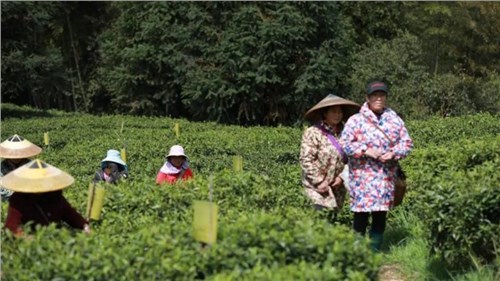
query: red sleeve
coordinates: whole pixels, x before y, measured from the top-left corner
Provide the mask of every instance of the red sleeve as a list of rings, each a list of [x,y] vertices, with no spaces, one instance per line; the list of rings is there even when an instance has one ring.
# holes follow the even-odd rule
[[[18,234],[22,233],[22,216],[21,212],[17,209],[13,200],[10,200],[7,217],[6,220],[5,227],[13,233]]]
[[[61,202],[62,206],[63,215],[62,213],[63,219],[64,221],[74,228],[83,229],[85,224],[89,223],[69,204],[67,200],[63,197]]]
[[[192,170],[189,168],[188,168],[183,176],[183,178],[184,180],[189,179],[194,177]]]
[[[156,178],[156,184],[159,184],[157,185],[164,183],[164,182],[168,182],[167,178],[167,174],[160,172],[158,172],[158,174]]]

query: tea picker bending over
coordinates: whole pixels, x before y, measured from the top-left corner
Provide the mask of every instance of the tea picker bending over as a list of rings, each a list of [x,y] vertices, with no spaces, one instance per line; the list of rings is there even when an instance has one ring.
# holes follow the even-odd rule
[[[193,173],[189,166],[188,158],[184,151],[183,147],[179,145],[175,145],[171,147],[166,161],[158,173],[156,179],[156,183],[160,184],[164,183],[173,184],[178,180],[185,180],[193,178]]]
[[[128,167],[125,162],[121,159],[120,154],[121,153],[117,150],[112,149],[107,151],[107,156],[101,162],[101,167],[96,173],[94,177],[94,183],[103,181],[107,183],[117,184],[120,180],[128,178]]]
[[[5,227],[17,237],[22,236],[25,232],[23,225],[31,222],[31,230],[34,230],[37,225],[45,226],[54,223],[61,227],[63,222],[74,228],[83,230],[86,234],[90,233],[90,228],[89,224],[69,203],[63,195],[62,190],[74,182],[74,178],[63,171],[40,160],[36,159],[15,170],[2,178],[2,183],[5,187],[14,192],[9,201],[8,213],[6,218]]]
[[[1,167],[0,177],[2,177],[14,170],[29,162],[31,157],[38,155],[42,150],[41,148],[35,145],[27,140],[16,134],[15,134],[0,144],[0,158],[2,158]],[[8,200],[13,193],[14,192],[10,190],[0,186],[0,192],[2,200]]]

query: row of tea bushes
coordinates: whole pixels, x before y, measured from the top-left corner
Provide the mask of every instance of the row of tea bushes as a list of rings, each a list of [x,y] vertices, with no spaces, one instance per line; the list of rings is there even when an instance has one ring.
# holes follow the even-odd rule
[[[72,174],[77,182],[65,191],[68,200],[81,212],[85,211],[89,181],[108,149],[126,147],[131,174],[126,183],[108,187],[101,221],[93,223],[93,234],[89,237],[67,231],[43,230],[36,234],[33,241],[11,240],[2,235],[2,267],[6,280],[49,280],[54,279],[115,280],[130,279],[191,280],[197,278],[220,280],[244,279],[283,280],[288,275],[306,280],[306,276],[317,276],[323,280],[374,280],[378,262],[362,243],[345,236],[352,233],[344,228],[324,224],[330,213],[313,212],[302,192],[298,159],[302,128],[278,128],[225,126],[210,122],[200,123],[164,118],[117,116],[62,115],[38,113],[27,119],[4,119],[2,123],[2,137],[16,133],[45,148],[40,158]],[[497,219],[498,191],[499,117],[490,115],[460,117],[407,122],[416,146],[409,158],[402,161],[409,178],[409,193],[400,211],[417,213],[426,222],[429,244],[455,268],[470,264],[469,251],[487,261],[498,255],[489,241],[498,241],[498,223]],[[219,241],[213,248],[201,250],[191,237],[192,206],[193,200],[208,200],[210,182],[214,183],[213,198],[219,206]],[[170,146],[177,143],[184,144],[195,173],[195,181],[173,187],[157,187],[153,181]],[[352,218],[346,206],[337,216],[335,223],[350,226]],[[243,155],[243,172],[232,172],[233,155]],[[43,134],[50,131],[50,147],[43,146]],[[342,252],[360,252],[364,258],[354,255],[344,258]],[[305,257],[306,249],[321,252],[313,257]],[[176,137],[173,131],[174,123],[180,124],[180,136]],[[5,218],[6,204],[2,204],[2,222]],[[282,224],[289,230],[274,232]],[[247,234],[251,242],[238,241]],[[232,262],[225,266],[222,258]],[[312,270],[316,275],[305,275]],[[335,261],[327,266],[326,260]],[[218,262],[207,263],[210,258]],[[327,255],[336,252],[335,258]],[[286,245],[280,245],[281,237]]]
[[[416,150],[405,164],[412,168],[408,171],[410,186],[410,190],[404,207],[419,214],[428,228],[428,241],[433,251],[441,255],[448,264],[450,268],[459,269],[469,268],[474,262],[470,255],[482,262],[491,263],[498,257],[500,237],[500,211],[498,207],[500,200],[500,180],[498,171],[500,170],[500,135],[492,136],[480,136],[474,140],[464,139],[450,144],[438,146],[435,145]]]
[[[76,234],[65,229],[59,230],[54,227],[40,229],[29,239],[19,239],[5,238],[2,244],[3,276],[2,280],[186,280],[219,278],[236,274],[242,276],[262,275],[279,276],[280,272],[259,272],[259,268],[265,269],[274,267],[285,268],[299,266],[303,271],[294,273],[300,279],[305,279],[311,274],[309,270],[318,270],[319,274],[334,273],[330,280],[375,280],[380,262],[379,257],[372,253],[365,240],[358,238],[347,228],[333,226],[302,217],[281,217],[277,214],[258,212],[242,213],[230,223],[222,223],[219,228],[219,238],[217,243],[210,247],[203,247],[192,239],[188,223],[181,221],[171,223],[167,221],[157,223],[129,233],[113,233],[104,229],[89,236],[80,233]],[[127,224],[128,218],[124,218],[122,224]]]
[[[468,139],[473,140],[479,137],[490,136],[495,136],[500,134],[500,115],[480,114],[466,116],[442,118],[438,117],[433,117],[426,120],[410,121],[406,122],[406,124],[414,141],[416,148],[426,147],[430,145],[441,145],[450,144],[461,139]]]

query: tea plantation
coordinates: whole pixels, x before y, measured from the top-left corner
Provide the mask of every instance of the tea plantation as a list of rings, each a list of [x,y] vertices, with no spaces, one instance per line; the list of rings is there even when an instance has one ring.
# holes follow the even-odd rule
[[[336,217],[312,209],[302,192],[298,159],[303,128],[281,127],[242,127],[164,118],[117,116],[95,116],[44,112],[6,105],[2,107],[1,141],[16,132],[44,149],[39,158],[70,173],[76,182],[64,191],[66,198],[82,215],[86,210],[88,185],[108,149],[126,149],[130,178],[116,186],[108,186],[100,221],[92,221],[92,234],[88,235],[66,228],[42,227],[28,239],[16,239],[2,229],[1,244],[2,280],[340,280],[377,280],[378,271],[384,263],[382,256],[371,251],[366,240],[357,238],[350,229],[351,215],[346,204]],[[484,115],[406,122],[416,148],[402,163],[408,175],[409,191],[402,206],[395,212],[416,214],[424,223],[426,239],[433,254],[438,255],[450,270],[468,270],[476,262],[499,266],[500,221],[500,116]],[[209,200],[209,182],[213,182],[213,200],[219,207],[217,242],[211,246],[203,246],[192,237],[193,200]],[[183,144],[196,178],[192,181],[171,186],[155,186],[155,178],[170,145]],[[236,154],[243,156],[243,172],[233,172],[233,158]],[[4,223],[8,204],[3,202],[1,218]],[[44,132],[49,132],[49,146],[44,145]],[[177,137],[173,130],[175,123],[179,124],[180,132]],[[397,243],[404,243],[404,234]],[[387,252],[391,245],[385,245]]]

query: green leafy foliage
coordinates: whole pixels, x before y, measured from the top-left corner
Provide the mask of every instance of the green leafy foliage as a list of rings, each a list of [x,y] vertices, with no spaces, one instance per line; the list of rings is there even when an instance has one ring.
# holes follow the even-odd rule
[[[500,225],[498,204],[500,191],[498,174],[500,155],[500,144],[498,118],[484,115],[484,123],[475,117],[450,119],[450,122],[430,122],[426,125],[439,135],[432,144],[433,135],[420,134],[422,148],[417,148],[404,163],[405,167],[409,167],[408,172],[410,191],[406,199],[408,210],[413,210],[420,216],[428,231],[426,235],[432,250],[444,259],[452,270],[462,270],[470,268],[474,263],[473,257],[483,263],[492,263],[498,255],[498,246]],[[417,141],[419,130],[415,129]]]
[[[393,95],[390,100],[394,108],[412,118],[425,118],[431,115],[447,116],[483,112],[497,113],[500,106],[498,96],[499,4],[486,2],[402,3],[351,2],[189,2],[29,2],[3,1],[2,6],[2,85],[3,101],[45,109],[56,108],[76,112],[180,117],[198,121],[211,120],[228,124],[257,125],[299,124],[304,111],[327,94],[332,92],[360,103],[365,99],[361,93],[367,80],[378,77],[391,83]]]
[[[42,228],[32,234],[32,240],[11,238],[8,232],[2,233],[2,258],[3,280],[55,279],[172,280],[188,280],[226,276],[275,276],[273,268],[303,268],[296,276],[306,275],[306,268],[319,269],[323,275],[330,273],[344,280],[374,280],[381,260],[371,252],[365,240],[356,237],[347,227],[329,223],[324,213],[315,212],[302,192],[297,155],[301,131],[293,128],[276,128],[272,134],[264,127],[246,128],[218,125],[214,123],[195,123],[182,120],[119,116],[59,115],[55,114],[27,119],[8,118],[2,122],[3,135],[7,135],[15,132],[45,148],[39,158],[72,174],[77,181],[64,192],[65,196],[78,211],[83,212],[86,207],[88,185],[107,149],[126,146],[130,176],[123,184],[106,186],[106,197],[100,221],[92,221],[92,233],[90,237],[69,229]],[[217,244],[203,249],[192,237],[192,201],[209,199],[209,182],[214,184],[213,198],[220,208]],[[156,186],[153,180],[164,160],[164,156],[170,146],[177,143],[184,144],[196,176],[193,181],[170,186]],[[232,172],[232,157],[237,154],[243,156],[243,172]],[[51,141],[48,147],[42,145],[44,131],[49,131]],[[29,109],[6,106],[20,113],[29,114]],[[179,123],[180,136],[176,139],[173,128],[174,123]],[[5,218],[7,204],[3,204],[2,222]],[[125,127],[121,135],[121,122]]]
[[[225,126],[211,122],[194,122],[178,119],[148,117],[71,115],[53,111],[47,112],[2,104],[2,112],[10,115],[2,121],[2,136],[18,133],[44,149],[39,158],[70,173],[77,181],[63,193],[69,201],[80,213],[85,211],[89,183],[108,149],[126,147],[130,176],[126,181],[117,185],[106,186],[106,197],[100,221],[92,221],[92,234],[88,236],[66,228],[42,228],[32,234],[32,239],[13,239],[8,232],[2,232],[2,278],[8,280],[58,279],[181,280],[205,279],[220,280],[244,279],[283,280],[288,276],[304,279],[316,277],[327,280],[375,280],[381,260],[369,250],[368,242],[350,232],[352,220],[347,204],[333,219],[330,213],[314,211],[302,190],[298,158],[302,129],[281,126],[277,128]],[[498,239],[498,178],[499,138],[498,116],[482,115],[448,118],[432,118],[428,122],[408,120],[407,124],[415,142],[415,151],[402,162],[408,176],[409,190],[404,203],[398,211],[416,213],[426,227],[418,231],[435,251],[448,262],[450,268],[468,268],[471,264],[470,253],[483,263],[492,262],[498,254],[495,249]],[[212,247],[202,247],[192,239],[192,201],[209,200],[209,182],[213,183],[213,201],[219,205],[218,240]],[[154,180],[169,148],[173,144],[184,145],[195,174],[195,180],[171,186],[156,186]],[[243,172],[232,172],[232,157],[240,154],[243,159]],[[50,146],[43,146],[43,133],[49,131]],[[2,222],[6,219],[7,204],[2,204]],[[180,126],[180,136],[176,137],[173,129],[176,122]],[[11,118],[15,113],[32,118]]]
[[[390,94],[388,100],[392,108],[406,116],[425,116],[429,112],[425,105],[425,97],[421,92],[425,90],[421,83],[429,78],[421,61],[421,44],[418,38],[407,33],[402,36],[393,39],[389,41],[383,40],[374,40],[355,55],[352,66],[353,70],[349,79],[349,83],[351,86],[350,98],[361,103],[365,100],[366,92],[366,84],[375,79],[379,79],[387,82],[390,87]]]

